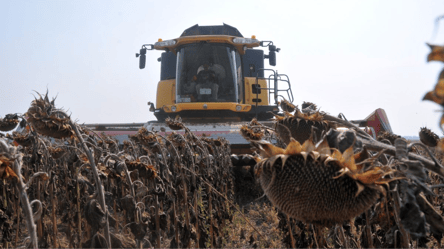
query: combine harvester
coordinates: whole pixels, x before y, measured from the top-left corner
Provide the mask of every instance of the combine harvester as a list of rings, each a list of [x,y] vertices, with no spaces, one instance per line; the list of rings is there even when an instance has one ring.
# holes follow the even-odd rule
[[[221,26],[193,26],[185,30],[179,38],[168,40],[159,39],[155,44],[144,44],[137,55],[140,69],[145,68],[147,50],[159,50],[163,51],[159,60],[161,64],[160,80],[157,85],[157,98],[155,103],[147,102],[151,110],[158,120],[145,123],[119,124],[86,124],[85,126],[97,131],[116,137],[121,143],[143,126],[149,130],[153,129],[167,134],[172,132],[164,122],[167,117],[174,119],[179,116],[187,127],[197,135],[205,135],[213,138],[224,137],[231,143],[232,153],[241,154],[250,152],[250,143],[239,134],[241,126],[255,118],[264,125],[269,126],[273,125],[270,119],[279,113],[278,101],[285,98],[291,102],[294,100],[288,76],[271,69],[265,69],[264,63],[267,58],[270,66],[276,66],[276,53],[280,51],[271,41],[260,41],[254,36],[246,38],[234,27],[225,24]],[[391,131],[390,125],[383,109],[377,109],[370,115],[366,119],[352,122],[366,130],[374,137],[381,131]],[[268,55],[261,49],[254,48],[268,47]]]

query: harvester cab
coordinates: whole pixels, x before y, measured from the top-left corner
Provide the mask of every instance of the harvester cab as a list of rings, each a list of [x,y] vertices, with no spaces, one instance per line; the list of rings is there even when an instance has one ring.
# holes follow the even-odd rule
[[[184,122],[197,123],[210,123],[248,121],[255,117],[259,120],[267,120],[273,117],[273,113],[278,113],[278,100],[280,96],[293,102],[290,82],[287,76],[270,69],[265,69],[265,62],[267,58],[271,66],[276,66],[276,53],[280,51],[271,41],[260,41],[254,36],[246,38],[234,27],[225,24],[221,26],[203,26],[195,25],[185,30],[179,38],[168,40],[159,39],[155,44],[145,44],[136,55],[139,59],[139,66],[142,70],[145,66],[147,50],[159,50],[164,51],[159,59],[161,66],[160,80],[157,86],[157,97],[154,108],[154,114],[160,123],[168,117],[173,118],[180,116]],[[260,47],[268,48],[268,55],[263,51]]]

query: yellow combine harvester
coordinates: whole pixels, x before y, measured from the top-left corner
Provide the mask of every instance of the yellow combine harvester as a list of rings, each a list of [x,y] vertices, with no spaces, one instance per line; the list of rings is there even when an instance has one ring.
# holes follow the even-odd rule
[[[161,63],[161,77],[157,87],[157,99],[155,105],[149,103],[158,121],[148,122],[147,127],[168,132],[168,128],[163,122],[167,117],[174,118],[180,116],[183,122],[193,131],[198,134],[204,134],[214,137],[226,137],[232,145],[233,152],[241,152],[242,148],[248,148],[249,143],[239,135],[239,129],[241,125],[255,117],[261,121],[268,121],[278,110],[278,98],[284,94],[286,99],[293,101],[293,97],[289,80],[286,75],[278,74],[275,70],[264,69],[264,62],[267,58],[271,66],[276,66],[276,53],[280,50],[270,41],[260,41],[254,36],[246,38],[235,28],[225,24],[221,26],[200,26],[196,25],[185,30],[179,38],[168,40],[159,39],[157,43],[144,45],[138,55],[141,69],[145,67],[146,50],[160,50],[164,51],[159,59]],[[259,47],[268,47],[268,55],[263,52]],[[267,72],[270,76],[264,77]]]

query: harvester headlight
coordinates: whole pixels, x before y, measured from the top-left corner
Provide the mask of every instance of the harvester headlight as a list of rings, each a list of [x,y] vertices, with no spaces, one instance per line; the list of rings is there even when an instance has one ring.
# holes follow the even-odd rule
[[[237,37],[233,39],[233,43],[242,44],[246,44],[259,43],[259,40],[252,38],[243,38]]]
[[[172,112],[176,112],[176,106],[172,106],[171,109]]]
[[[158,40],[161,40],[157,42],[153,45],[159,47],[170,46],[177,44],[176,43],[176,41],[174,40],[167,40],[163,41],[160,39]]]
[[[236,111],[241,111],[242,110],[242,106],[238,105],[236,107]]]

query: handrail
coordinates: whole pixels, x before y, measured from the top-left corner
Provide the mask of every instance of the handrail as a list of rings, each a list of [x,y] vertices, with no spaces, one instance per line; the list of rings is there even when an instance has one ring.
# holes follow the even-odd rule
[[[278,97],[280,97],[284,98],[284,96],[280,95],[279,92],[286,92],[289,101],[292,102],[294,101],[294,97],[292,92],[291,85],[288,75],[284,74],[278,74],[278,72],[272,69],[266,69],[262,68],[257,70],[260,71],[270,71],[273,73],[268,76],[268,80],[264,77],[258,77],[259,73],[257,73],[255,84],[256,94],[256,100],[258,99],[259,91],[260,90],[268,90],[268,98],[270,99],[272,92],[274,95],[274,99],[276,106],[278,103]],[[267,86],[266,88],[262,88],[258,86],[258,82],[259,78],[264,79],[268,81]],[[279,89],[278,87],[278,83],[279,81],[286,82],[289,88],[285,89]],[[256,101],[256,117],[257,119],[258,110],[257,112],[258,101]],[[271,87],[271,81],[273,81],[273,87]]]

